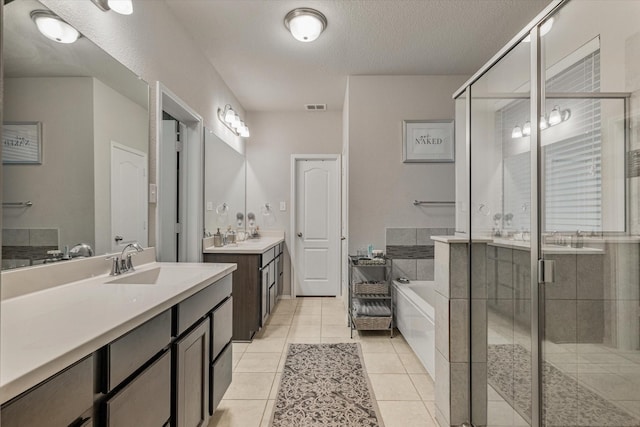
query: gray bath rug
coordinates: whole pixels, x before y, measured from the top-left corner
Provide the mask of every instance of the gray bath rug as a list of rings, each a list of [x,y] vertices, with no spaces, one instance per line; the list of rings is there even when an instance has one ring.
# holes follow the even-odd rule
[[[366,373],[359,344],[355,343],[340,343],[338,344],[290,344],[270,426],[275,427],[357,427],[361,426],[372,427],[384,427]]]
[[[550,427],[640,427],[640,421],[594,392],[579,384],[576,380],[565,374],[549,363],[544,363],[543,377],[544,385],[544,406],[543,411],[544,425]],[[488,383],[528,422],[531,418],[531,353],[519,344],[488,345]]]

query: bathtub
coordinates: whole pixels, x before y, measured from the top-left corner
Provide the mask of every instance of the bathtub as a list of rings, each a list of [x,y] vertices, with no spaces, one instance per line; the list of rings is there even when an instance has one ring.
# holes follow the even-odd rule
[[[434,281],[412,281],[405,285],[394,280],[393,285],[395,296],[395,308],[394,312],[395,324],[431,376],[435,379],[435,315],[434,311],[435,299]]]

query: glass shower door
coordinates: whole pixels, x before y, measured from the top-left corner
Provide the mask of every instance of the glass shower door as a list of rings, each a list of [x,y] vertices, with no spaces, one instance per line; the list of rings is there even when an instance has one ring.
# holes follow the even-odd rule
[[[551,30],[541,39],[545,74],[542,122],[545,128],[540,135],[541,179],[540,240],[543,259],[554,261],[555,279],[541,286],[541,424],[547,426],[640,426],[640,245],[638,237],[638,168],[635,153],[638,147],[638,130],[630,131],[633,102],[638,93],[638,68],[630,67],[640,43],[635,22],[640,15],[639,2],[613,1],[571,2],[564,6],[546,23]]]

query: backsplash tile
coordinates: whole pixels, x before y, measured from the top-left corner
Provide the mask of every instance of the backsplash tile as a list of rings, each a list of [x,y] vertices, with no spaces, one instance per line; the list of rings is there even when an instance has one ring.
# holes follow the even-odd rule
[[[386,254],[388,258],[395,259],[433,259],[434,255],[434,249],[433,245],[429,246],[423,245],[412,245],[414,246],[406,245],[386,245]]]

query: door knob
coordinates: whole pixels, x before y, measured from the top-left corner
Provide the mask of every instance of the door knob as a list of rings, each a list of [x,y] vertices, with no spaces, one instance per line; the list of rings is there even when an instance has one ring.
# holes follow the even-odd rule
[[[298,237],[302,237],[304,235],[300,232],[298,232],[297,235]]]
[[[116,235],[114,239],[116,243],[118,243],[123,240],[123,237],[119,235]]]
[[[341,241],[343,241],[347,239],[345,238],[347,237],[343,236],[341,237]]]

